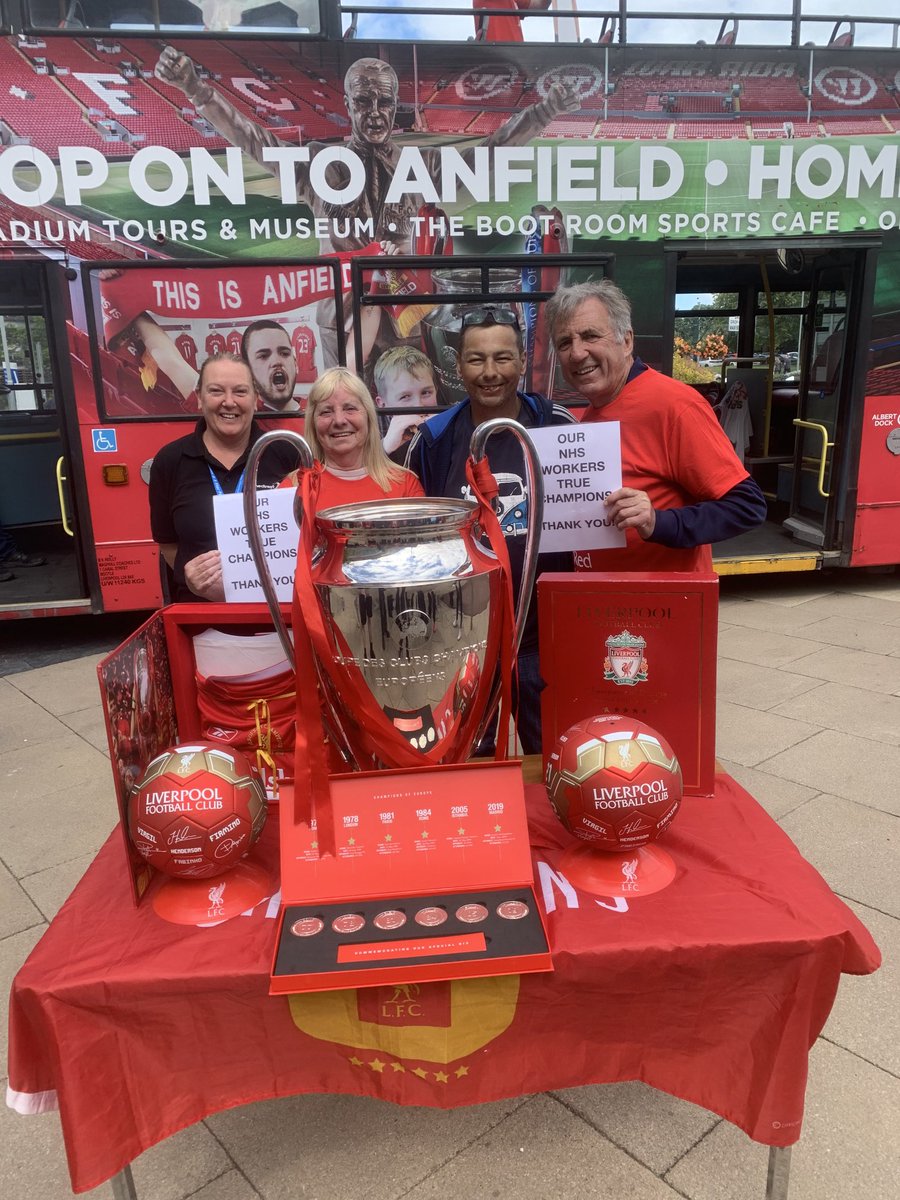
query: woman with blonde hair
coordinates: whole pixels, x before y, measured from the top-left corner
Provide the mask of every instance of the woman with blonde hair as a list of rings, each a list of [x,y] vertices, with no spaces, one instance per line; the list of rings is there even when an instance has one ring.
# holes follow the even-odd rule
[[[422,488],[415,474],[391,462],[382,447],[375,404],[367,387],[353,372],[344,367],[335,367],[325,371],[311,387],[305,414],[305,436],[316,460],[324,464],[318,490],[317,509],[359,501],[424,495]],[[292,472],[280,486],[297,486],[297,472]]]

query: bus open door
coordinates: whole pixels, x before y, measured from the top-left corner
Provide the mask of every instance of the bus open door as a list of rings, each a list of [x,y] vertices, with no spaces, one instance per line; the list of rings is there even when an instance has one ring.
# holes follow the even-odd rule
[[[91,611],[90,584],[83,547],[91,544],[90,521],[84,495],[78,431],[73,406],[66,402],[71,390],[65,335],[64,298],[69,288],[60,265],[46,259],[0,262],[0,515],[0,522],[23,554],[45,560],[37,566],[7,565],[14,578],[0,582],[0,618]]]

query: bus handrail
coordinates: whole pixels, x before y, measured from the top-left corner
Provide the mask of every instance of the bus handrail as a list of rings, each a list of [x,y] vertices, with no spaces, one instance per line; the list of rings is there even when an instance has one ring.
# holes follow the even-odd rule
[[[817,489],[820,496],[826,499],[830,498],[830,492],[824,491],[824,479],[826,467],[826,462],[829,449],[833,448],[834,443],[828,440],[829,436],[827,428],[822,424],[795,418],[793,422],[794,426],[812,431],[820,434],[822,438],[822,450],[819,462]]]
[[[64,484],[68,482],[68,477],[65,473],[65,457],[60,457],[56,463],[55,471],[62,526],[65,533],[69,536],[74,538],[75,532],[69,520],[65,498]]]

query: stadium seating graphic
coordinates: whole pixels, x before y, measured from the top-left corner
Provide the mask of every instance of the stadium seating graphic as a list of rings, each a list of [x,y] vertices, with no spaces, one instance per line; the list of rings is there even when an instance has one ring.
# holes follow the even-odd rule
[[[815,70],[811,87],[804,65],[726,62],[704,66],[700,63],[645,65],[611,73],[609,95],[593,94],[580,112],[562,115],[545,130],[547,136],[567,138],[750,139],[896,135],[900,130],[900,105],[893,70],[836,66]],[[153,71],[161,43],[153,40],[72,38],[0,39],[0,129],[6,141],[29,143],[53,156],[61,143],[99,148],[110,159],[131,157],[142,144],[162,144],[183,153],[196,146],[219,151],[228,143],[196,112],[180,91],[155,79]],[[291,42],[225,42],[208,39],[173,42],[244,116],[261,124],[290,145],[311,140],[344,141],[349,131],[341,79],[321,59],[321,47]],[[415,81],[412,71],[401,71],[399,106],[403,128],[410,126],[415,108],[429,133],[486,137],[527,105],[539,101],[538,77],[504,59],[471,59],[463,66],[418,61]],[[103,91],[120,94],[133,113],[112,112]],[[93,87],[82,76],[114,76]]]

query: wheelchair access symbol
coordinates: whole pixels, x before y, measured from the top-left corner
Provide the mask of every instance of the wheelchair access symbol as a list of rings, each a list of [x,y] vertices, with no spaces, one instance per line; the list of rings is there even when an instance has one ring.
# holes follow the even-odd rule
[[[117,431],[113,428],[92,429],[92,435],[93,449],[95,453],[113,452],[117,452]]]

